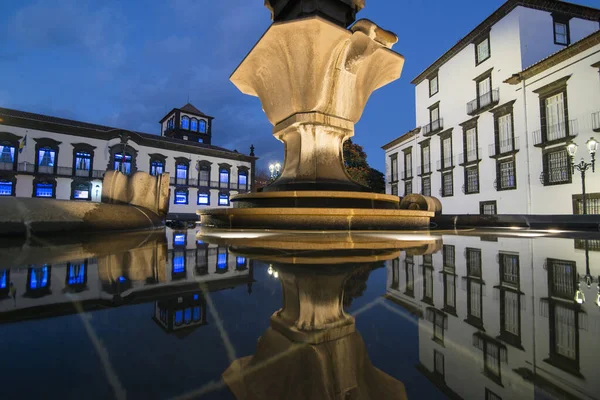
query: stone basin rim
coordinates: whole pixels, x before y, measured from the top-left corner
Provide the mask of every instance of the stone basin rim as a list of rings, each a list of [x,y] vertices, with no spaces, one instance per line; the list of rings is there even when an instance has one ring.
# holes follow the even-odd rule
[[[343,191],[330,191],[309,190],[305,191],[288,191],[266,192],[242,193],[231,196],[230,200],[233,201],[240,199],[254,199],[277,198],[324,198],[322,197],[337,198],[368,199],[375,200],[382,200],[390,202],[399,203],[401,199],[397,196],[378,193],[363,192]]]
[[[283,215],[330,216],[334,217],[345,216],[350,217],[354,216],[387,217],[398,217],[415,218],[432,217],[436,214],[431,211],[396,209],[366,209],[344,208],[305,208],[284,207],[280,208],[239,208],[217,209],[208,209],[198,210],[197,214],[201,216],[204,215],[222,216],[227,215],[250,216],[268,216]]]

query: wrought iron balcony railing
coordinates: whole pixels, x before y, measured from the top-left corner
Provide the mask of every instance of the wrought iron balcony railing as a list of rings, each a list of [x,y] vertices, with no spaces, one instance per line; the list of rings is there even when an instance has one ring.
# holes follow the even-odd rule
[[[481,154],[481,148],[477,148],[479,149],[474,149],[470,150],[465,153],[460,153],[458,157],[459,161],[460,160],[461,164],[466,164],[470,162],[473,162],[478,161]]]
[[[453,157],[446,157],[442,159],[437,161],[437,169],[440,170],[453,167],[454,166],[454,162]]]
[[[475,99],[467,103],[467,115],[473,115],[489,106],[496,105],[499,101],[499,89],[495,89],[481,95]]]
[[[556,142],[566,141],[570,140],[578,135],[578,121],[575,119],[567,121],[563,121],[559,123],[548,125],[543,124],[541,129],[533,132],[534,146],[543,145]]]
[[[408,169],[403,171],[402,172],[402,179],[409,179],[413,178],[413,173],[412,169]]]
[[[506,154],[519,150],[519,137],[513,137],[508,139],[500,141],[496,143],[489,145],[489,156],[492,157],[500,156]]]
[[[15,166],[14,162],[0,162],[0,171],[13,171],[15,167]]]
[[[428,124],[427,124],[422,127],[423,135],[426,136],[431,135],[443,129],[443,120],[444,119],[440,118],[439,119],[432,121]]]
[[[545,166],[544,169],[540,175],[540,182],[544,185],[553,185],[567,183],[571,182],[571,166],[561,166],[553,167]]]
[[[431,167],[430,163],[425,163],[427,164],[420,165],[418,166],[418,170],[420,173],[421,174],[426,174],[431,172]]]

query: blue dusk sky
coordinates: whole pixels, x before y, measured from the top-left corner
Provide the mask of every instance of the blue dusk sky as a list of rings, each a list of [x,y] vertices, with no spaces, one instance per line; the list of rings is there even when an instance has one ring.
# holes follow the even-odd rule
[[[188,100],[205,113],[214,116],[213,144],[247,153],[251,144],[255,145],[260,168],[275,160],[282,160],[283,147],[272,135],[272,129],[257,98],[244,95],[229,82],[229,76],[271,23],[269,13],[261,0],[38,0],[0,0],[0,106],[156,134],[160,134],[159,120],[172,108],[183,106]],[[384,153],[380,147],[415,126],[414,89],[411,80],[502,4],[504,0],[430,0],[367,0],[365,9],[358,14],[397,34],[400,39],[393,49],[406,57],[406,64],[399,80],[373,93],[355,130],[354,141],[365,148],[371,166],[384,171]],[[581,5],[598,6],[597,0],[577,0]]]

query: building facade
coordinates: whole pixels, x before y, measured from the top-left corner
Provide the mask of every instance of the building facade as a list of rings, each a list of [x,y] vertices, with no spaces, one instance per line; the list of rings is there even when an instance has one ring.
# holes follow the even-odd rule
[[[439,197],[446,214],[526,214],[558,214],[581,213],[581,178],[571,171],[566,145],[573,140],[579,147],[578,162],[580,155],[590,159],[585,143],[600,129],[600,10],[558,1],[525,0],[509,0],[412,81],[415,86],[417,128],[382,146],[386,153],[387,193],[403,196],[412,192]],[[600,180],[589,172],[587,182],[589,195],[588,213],[600,213]]]
[[[401,256],[387,262],[387,298],[418,317],[419,362],[417,369],[451,399],[488,399],[595,398],[600,390],[595,362],[600,355],[597,339],[600,332],[597,277],[600,273],[599,240],[567,239],[540,237],[532,238],[530,231],[503,236],[444,236],[442,249],[434,254]],[[585,282],[588,274],[593,282],[589,287]]]
[[[101,201],[102,181],[105,170],[118,170],[126,174],[142,171],[155,175],[170,172],[171,188],[169,213],[175,216],[195,216],[196,209],[206,207],[230,207],[230,195],[252,190],[254,183],[254,167],[256,159],[252,148],[249,155],[228,150],[211,144],[213,118],[206,115],[189,103],[179,109],[174,109],[161,120],[161,136],[75,121],[15,110],[0,108],[0,196],[34,197],[81,201]]]

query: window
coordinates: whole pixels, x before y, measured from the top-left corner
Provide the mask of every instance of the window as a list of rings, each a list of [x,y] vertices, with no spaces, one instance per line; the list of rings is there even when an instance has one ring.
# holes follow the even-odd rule
[[[399,264],[400,262],[398,258],[394,258],[392,261],[392,281],[391,288],[395,289],[397,290],[399,286]]]
[[[576,264],[571,261],[552,259],[548,259],[547,262],[548,267],[550,296],[571,300],[574,298],[575,294],[576,268]]]
[[[14,185],[12,181],[4,180],[0,180],[0,196],[11,196],[13,195],[13,191]]]
[[[559,45],[563,45],[565,46],[570,44],[570,39],[569,18],[564,16],[557,15],[553,15],[553,23],[554,43]]]
[[[501,338],[505,341],[516,346],[520,346],[521,341],[520,338],[521,333],[520,322],[521,313],[520,296],[518,292],[510,290],[501,290],[501,302],[500,306],[501,328]]]
[[[463,160],[465,162],[470,162],[478,160],[477,141],[477,131],[476,126],[465,131],[464,135],[465,149],[465,156]]]
[[[186,189],[179,189],[175,190],[175,198],[174,203],[177,204],[188,204],[188,190]]]
[[[167,130],[175,129],[174,128],[174,117],[170,118],[167,122]]]
[[[479,193],[479,180],[478,165],[473,167],[467,168],[465,170],[465,193],[468,194]]]
[[[405,196],[411,194],[412,194],[412,181],[410,180],[405,182]]]
[[[495,378],[499,380],[501,375],[500,358],[500,348],[497,344],[490,341],[485,341],[484,358],[484,370],[485,374],[491,377]]]
[[[564,93],[562,92],[552,96],[548,97],[544,100],[545,104],[546,132],[546,141],[551,141],[563,138],[567,136],[567,124],[565,123],[566,117],[565,108]]]
[[[441,169],[449,168],[453,166],[452,159],[452,140],[451,136],[442,139],[442,144],[441,148],[442,152],[441,157],[442,155]]]
[[[219,196],[218,201],[218,205],[221,206],[229,206],[229,195],[225,193],[220,193]]]
[[[409,148],[408,150],[404,152],[404,172],[405,170],[404,179],[408,179],[412,178],[412,148]]]
[[[72,185],[72,199],[77,200],[91,200],[91,194],[90,196],[91,191],[90,188],[91,184],[88,182],[79,182],[81,183],[74,182]]]
[[[13,169],[12,165],[15,159],[15,147],[5,144],[0,145],[0,170],[11,170]],[[7,164],[6,168],[1,164]]]
[[[431,196],[431,179],[428,175],[427,177],[422,177],[422,195],[427,196]]]
[[[438,75],[436,74],[435,76],[429,79],[429,95],[430,97],[438,93]]]
[[[433,122],[438,121],[439,119],[439,106],[437,106],[430,109],[430,122],[433,126]],[[439,129],[439,126],[435,126],[437,127],[432,127],[432,129],[430,130],[434,131],[437,129]]]
[[[499,176],[499,185],[497,184],[498,190],[516,189],[515,164],[514,159],[509,159],[498,162]]]
[[[123,153],[117,153],[115,154],[114,155],[114,169],[115,171],[119,171],[125,174],[125,175],[129,175],[131,172],[131,165],[132,157],[129,153],[125,153],[125,159],[123,163]]]
[[[175,313],[175,319],[174,324],[175,326],[179,326],[183,324],[183,310],[177,310]]]
[[[210,205],[210,194],[208,193],[198,193],[198,199],[197,204],[200,205]]]
[[[222,273],[227,271],[228,267],[228,254],[227,249],[223,247],[219,247],[217,251],[217,273]]]
[[[467,273],[468,277],[477,278],[482,278],[481,261],[481,249],[466,248]]]
[[[452,172],[450,172],[442,175],[442,197],[446,197],[453,196],[453,176]]]
[[[236,269],[241,270],[246,268],[246,265],[247,261],[246,257],[238,256],[236,258]]]
[[[443,261],[444,269],[449,268],[453,271],[455,266],[455,246],[453,245],[443,245]]]
[[[467,322],[474,325],[479,328],[483,326],[482,319],[482,283],[481,281],[468,278],[467,281],[467,301],[468,313]]]
[[[421,174],[425,174],[431,172],[430,163],[430,149],[429,142],[427,142],[427,144],[422,145],[421,150],[421,157],[422,163],[421,170]]]
[[[398,167],[397,154],[395,154],[390,157],[391,167],[391,181],[394,182],[398,180]]]
[[[204,139],[202,138],[198,138],[198,142],[200,143],[204,143]]]
[[[444,293],[444,311],[445,311],[451,314],[456,314],[456,276],[450,273],[446,273],[443,275]]]
[[[27,284],[27,290],[35,290],[44,289],[49,287],[50,279],[50,267],[47,265],[43,265],[45,266],[34,268],[29,268],[28,273],[29,277]]]
[[[227,187],[229,184],[229,176],[230,172],[228,169],[222,168],[219,171],[219,180],[221,185],[219,186],[223,186]]]
[[[245,171],[238,171],[238,189],[243,190],[247,190],[248,185],[247,182],[247,172]]]
[[[75,176],[89,176],[91,167],[91,154],[86,152],[75,152]]]
[[[81,262],[77,263],[69,263],[67,267],[67,273],[66,282],[67,286],[84,285],[86,282],[86,266],[87,262]]]
[[[201,167],[199,173],[199,186],[204,187],[209,187],[210,181],[210,171],[211,170],[206,167]]]
[[[520,271],[519,262],[519,256],[516,254],[499,253],[500,274],[501,284],[508,287],[517,288],[519,287],[519,269]]]
[[[567,183],[571,183],[571,171],[570,160],[567,151],[564,149],[548,152],[544,154],[544,170],[543,175],[544,181],[544,185],[550,185]]]
[[[398,196],[398,185],[396,184],[392,185],[391,186],[391,195]]]
[[[186,244],[186,237],[185,233],[175,233],[173,237],[173,245],[176,246],[185,246]]]
[[[586,214],[600,214],[600,193],[586,193]],[[573,214],[583,214],[583,202],[582,195],[578,194],[579,195],[572,195],[573,209]]]
[[[163,174],[164,170],[164,162],[159,160],[153,160],[151,163],[150,170],[150,174],[154,176],[158,175]]]
[[[406,279],[406,283],[405,294],[411,297],[414,297],[414,261],[413,256],[406,255],[405,262]]]
[[[194,118],[192,118],[190,124],[190,130],[196,132],[198,129],[198,120]]]
[[[497,208],[496,201],[483,201],[485,202],[480,202],[480,214],[483,215],[495,215],[497,212]]]
[[[428,307],[426,310],[426,318],[428,321],[433,323],[433,340],[443,344],[444,338],[444,330],[447,329],[447,317],[443,312],[432,307]]]
[[[490,57],[490,45],[489,36],[486,36],[484,39],[476,43],[476,64],[479,64],[486,60]]]
[[[497,118],[497,122],[498,132],[496,148],[498,150],[497,154],[504,154],[514,150],[514,141],[512,121],[512,113],[507,114]]]
[[[576,324],[577,314],[575,310],[564,304],[556,303],[554,306],[554,322],[553,333],[554,339],[551,345],[554,353],[567,359],[576,361],[578,357],[577,352],[577,344],[578,336]]]
[[[189,117],[185,116],[182,116],[181,119],[181,128],[184,129],[188,130],[189,128],[189,121],[190,123]]]
[[[445,375],[444,366],[444,355],[440,352],[436,350],[434,350],[434,372],[439,375],[443,380]]]
[[[43,173],[47,173],[51,174],[54,173],[55,164],[56,160],[56,151],[48,147],[45,147],[38,150],[38,172]]]
[[[177,164],[176,165],[176,184],[179,185],[186,185],[187,183],[188,169],[188,165],[179,163]]]
[[[0,271],[0,290],[5,290],[8,288],[9,284],[9,278],[10,270],[5,269]]]
[[[422,299],[425,303],[433,305],[433,266],[424,264],[423,271],[423,299]]]
[[[181,249],[173,250],[172,269],[172,279],[178,279],[182,277],[182,275],[185,276],[186,264],[185,250]]]
[[[54,185],[51,183],[37,183],[35,186],[35,197],[47,198],[51,198],[55,197],[54,192]]]
[[[485,400],[502,400],[502,398],[486,388],[485,391]]]
[[[199,132],[202,133],[206,133],[207,129],[207,124],[205,120],[200,120],[199,123]]]

